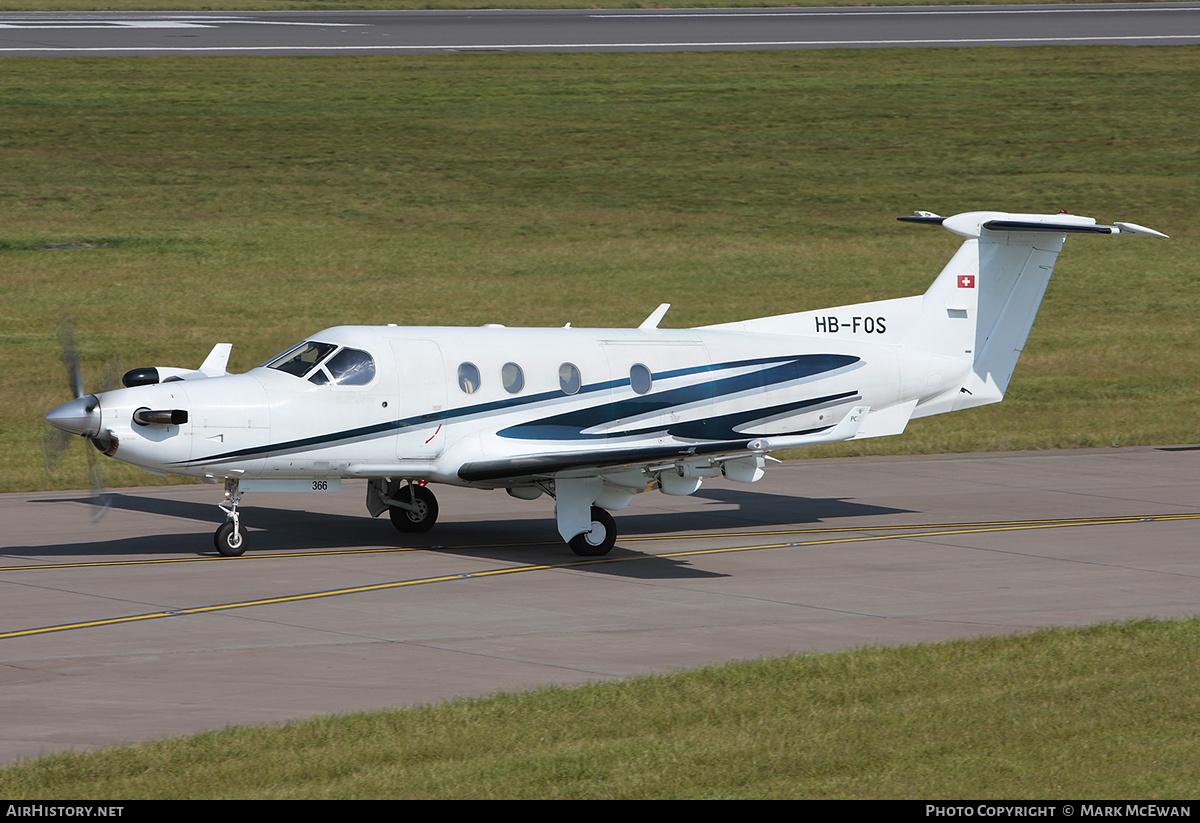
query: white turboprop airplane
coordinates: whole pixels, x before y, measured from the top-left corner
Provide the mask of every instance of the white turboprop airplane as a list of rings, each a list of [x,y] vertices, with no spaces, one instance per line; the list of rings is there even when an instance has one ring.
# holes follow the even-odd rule
[[[691,495],[708,476],[750,483],[761,479],[771,452],[819,443],[900,434],[912,419],[1001,401],[1067,233],[1167,236],[1128,222],[1106,227],[1080,215],[971,212],[947,218],[922,211],[900,220],[939,224],[967,239],[924,295],[678,330],[657,328],[669,305],[663,304],[636,329],[342,326],[320,332],[244,374],[226,374],[231,344],[218,344],[199,369],[143,368],[125,374],[125,388],[84,396],[76,378],[76,397],[45,416],[52,425],[90,440],[103,454],[152,472],[196,476],[225,486],[225,520],[214,536],[222,555],[240,556],[248,544],[237,506],[247,491],[338,492],[343,478],[367,478],[367,508],[374,517],[386,511],[403,533],[431,529],[439,511],[430,483],[505,490],[519,499],[553,496],[559,533],[578,555],[604,555],[618,534],[609,511],[623,509],[638,492]]]

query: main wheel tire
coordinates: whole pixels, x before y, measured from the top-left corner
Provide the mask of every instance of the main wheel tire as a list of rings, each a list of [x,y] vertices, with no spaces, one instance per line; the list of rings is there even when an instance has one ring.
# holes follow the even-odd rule
[[[609,552],[615,544],[617,533],[615,522],[611,515],[606,511],[594,505],[591,509],[592,531],[578,534],[569,541],[569,546],[576,555],[588,557],[603,556]]]
[[[414,498],[413,502],[418,510],[414,511],[394,506],[389,507],[389,514],[393,524],[398,531],[409,533],[424,532],[430,530],[436,522],[439,511],[436,497],[428,488],[421,486],[410,486]],[[407,492],[399,492],[402,500]]]
[[[241,556],[246,551],[247,543],[244,529],[239,525],[235,532],[233,521],[226,521],[215,531],[214,542],[217,550],[222,556],[231,557]]]

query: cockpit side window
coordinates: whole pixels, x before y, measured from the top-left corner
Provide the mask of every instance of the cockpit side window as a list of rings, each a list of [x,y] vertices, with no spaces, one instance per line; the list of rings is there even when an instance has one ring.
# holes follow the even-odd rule
[[[335,349],[336,345],[312,341],[306,341],[290,349],[266,364],[266,366],[302,378],[310,372],[314,366]]]
[[[375,364],[370,354],[364,351],[350,348],[344,348],[335,355],[325,364],[335,384],[349,386],[359,386],[366,385],[374,379],[375,373]]]

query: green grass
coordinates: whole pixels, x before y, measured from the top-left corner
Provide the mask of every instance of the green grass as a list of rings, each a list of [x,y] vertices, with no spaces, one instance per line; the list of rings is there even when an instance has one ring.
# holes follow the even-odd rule
[[[897,224],[894,216],[922,207],[948,214],[968,209],[1058,210],[1144,223],[1175,236],[1171,241],[1070,239],[1005,405],[915,422],[906,435],[813,451],[817,454],[1006,449],[1193,442],[1200,389],[1200,298],[1193,224],[1200,109],[1191,104],[1200,58],[1197,48],[1083,47],[662,54],[353,57],[24,59],[7,61],[0,79],[0,276],[4,297],[0,310],[0,447],[6,459],[0,491],[85,484],[83,448],[76,448],[53,481],[46,481],[40,458],[41,416],[69,394],[53,333],[61,315],[73,316],[91,387],[117,352],[124,365],[197,366],[214,342],[234,342],[233,370],[245,370],[319,328],[346,323],[632,326],[664,300],[675,304],[663,325],[680,327],[920,293],[952,253],[957,239],[943,231]],[[146,474],[105,460],[110,484],[146,483]]]
[[[1191,799],[1200,798],[1200,702],[1193,679],[1200,662],[1200,619],[1169,622],[1146,621],[1081,629],[1049,629],[1026,635],[750,662],[572,689],[545,689],[407,710],[312,719],[281,726],[233,728],[194,737],[83,754],[60,754],[0,771],[0,787],[7,802],[25,799],[262,798],[635,798]]]

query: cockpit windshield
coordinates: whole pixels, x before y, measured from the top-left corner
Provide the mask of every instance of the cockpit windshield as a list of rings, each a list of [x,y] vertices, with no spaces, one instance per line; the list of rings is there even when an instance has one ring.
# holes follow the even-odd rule
[[[330,356],[338,347],[334,344],[323,343],[315,341],[305,341],[264,364],[268,368],[275,369],[302,378],[306,378],[315,385],[363,386],[371,383],[376,373],[374,360],[368,352],[351,348],[343,348]]]

